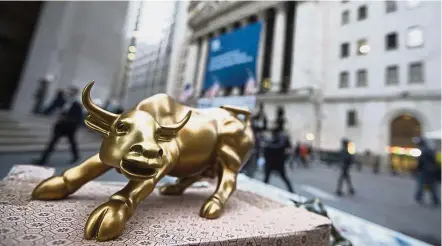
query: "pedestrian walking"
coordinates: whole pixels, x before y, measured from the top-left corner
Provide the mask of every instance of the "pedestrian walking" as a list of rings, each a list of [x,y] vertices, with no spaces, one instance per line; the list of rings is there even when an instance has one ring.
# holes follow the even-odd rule
[[[72,163],[76,162],[79,158],[77,143],[75,137],[77,130],[83,120],[82,107],[80,103],[77,99],[78,92],[79,92],[78,88],[74,87],[69,87],[66,93],[66,101],[63,106],[60,116],[57,121],[53,127],[53,131],[52,136],[47,146],[40,159],[36,161],[36,164],[43,165],[47,160],[47,159],[52,152],[56,144],[61,137],[67,137],[70,143],[73,158],[71,162]]]
[[[255,143],[250,157],[241,171],[248,176],[253,178],[257,168],[257,162],[260,155],[262,155],[262,149],[263,135],[267,128],[267,117],[264,111],[264,104],[260,102],[257,112],[252,115],[251,120],[251,124],[255,139]]]
[[[290,192],[295,192],[286,174],[285,163],[287,159],[288,155],[288,151],[291,147],[290,141],[287,135],[277,127],[272,130],[272,136],[270,140],[266,144],[264,148],[265,166],[265,178],[264,182],[268,184],[271,173],[275,171],[279,174],[287,186]]]
[[[376,155],[375,158],[373,165],[373,173],[375,174],[379,174],[380,165],[381,161],[381,157],[378,155]]]
[[[439,167],[436,162],[436,158],[435,151],[431,149],[423,138],[418,139],[418,146],[421,153],[418,158],[417,175],[417,190],[415,195],[415,199],[420,205],[422,202],[422,196],[425,189],[427,188],[431,195],[432,201],[434,205],[438,205],[440,201],[439,200],[437,189],[437,177],[440,176],[440,171]]]
[[[66,101],[65,97],[65,93],[63,89],[58,89],[55,97],[51,102],[50,104],[43,112],[44,115],[51,115],[57,109],[61,109]]]
[[[276,126],[276,130],[281,132],[282,131],[285,129],[286,120],[285,117],[285,111],[283,107],[281,106],[280,105],[277,109],[276,120],[275,122]]]
[[[42,111],[43,104],[45,100],[50,82],[45,78],[43,78],[39,80],[39,84],[37,89],[34,95],[35,102],[34,105],[32,112],[32,113],[37,115],[38,114],[42,113],[43,109]]]
[[[351,181],[350,172],[351,165],[353,164],[354,160],[354,158],[352,154],[350,154],[348,150],[349,140],[345,139],[342,140],[341,161],[341,166],[340,168],[341,170],[338,182],[336,193],[339,197],[343,195],[342,191],[342,187],[344,180],[347,184],[348,190],[351,195],[354,195],[355,191],[355,190]]]
[[[295,159],[298,165],[298,167],[301,166],[305,168],[307,168],[309,164],[308,162],[311,151],[309,147],[299,141],[297,141],[294,151],[294,153]]]

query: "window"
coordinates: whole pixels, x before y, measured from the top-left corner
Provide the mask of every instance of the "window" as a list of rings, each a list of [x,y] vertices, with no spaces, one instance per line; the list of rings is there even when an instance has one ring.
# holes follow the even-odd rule
[[[341,46],[341,51],[340,49],[341,54],[340,54],[342,59],[343,58],[350,56],[349,55],[349,46],[350,46],[348,42],[346,43],[342,43]]]
[[[360,6],[358,9],[358,20],[364,20],[367,18],[368,12],[367,14],[368,10],[367,12],[367,6],[363,5],[365,6]]]
[[[394,65],[391,66],[389,66],[386,68],[385,77],[386,75],[385,80],[386,85],[395,85],[399,84],[399,71],[398,66]]]
[[[358,39],[357,46],[357,54],[359,55],[363,55],[367,54],[370,50],[370,46],[368,44],[366,39],[360,39],[359,41]]]
[[[341,25],[344,25],[349,23],[349,18],[350,18],[349,14],[350,15],[348,10],[347,10],[341,13]]]
[[[420,0],[407,0],[407,7],[411,9],[414,8],[418,7],[420,4]]]
[[[367,71],[365,69],[361,69],[357,71],[357,78],[356,82],[357,80],[356,86],[359,87],[366,87],[367,85]]]
[[[412,48],[418,47],[422,46],[424,42],[423,33],[422,29],[421,28],[416,26],[417,27],[412,27],[408,28],[407,33],[407,47]]]
[[[398,44],[397,43],[397,33],[389,33],[388,35],[387,33],[385,40],[385,44],[386,50],[393,50],[397,49]]]
[[[386,6],[386,13],[388,13],[395,12],[397,9],[397,4],[395,0],[388,0],[385,2]]]
[[[355,110],[351,110],[347,111],[347,126],[349,127],[353,127],[357,125],[357,114]]]
[[[409,83],[423,83],[424,81],[424,67],[422,63],[420,62],[412,62],[414,63],[410,63],[409,66],[408,71]]]
[[[349,86],[349,73],[345,71],[339,74],[339,88],[348,88]]]

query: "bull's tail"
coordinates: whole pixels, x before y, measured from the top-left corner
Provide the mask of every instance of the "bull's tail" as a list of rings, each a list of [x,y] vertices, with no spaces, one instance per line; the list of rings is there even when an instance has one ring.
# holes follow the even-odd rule
[[[251,114],[252,113],[248,110],[243,108],[232,106],[226,105],[224,105],[219,108],[221,108],[235,114],[235,117],[243,121],[244,123],[244,129],[246,128],[250,120]],[[237,116],[242,115],[244,116],[244,118],[240,117]]]

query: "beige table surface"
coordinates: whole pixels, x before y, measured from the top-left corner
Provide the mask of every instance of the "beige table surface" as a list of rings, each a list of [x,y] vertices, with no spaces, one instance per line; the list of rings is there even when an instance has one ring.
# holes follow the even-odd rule
[[[86,220],[91,211],[104,202],[115,192],[122,188],[122,183],[109,183],[91,182],[85,185],[77,192],[67,199],[58,201],[31,201],[29,196],[31,191],[39,181],[53,174],[54,169],[23,165],[14,167],[6,178],[0,182],[0,206],[2,213],[0,225],[0,245],[243,245],[247,246],[260,245],[328,245],[330,220],[325,218],[295,207],[282,204],[250,192],[239,189],[230,199],[223,214],[219,219],[211,220],[200,218],[198,214],[200,207],[214,190],[213,184],[206,187],[188,189],[183,196],[160,196],[157,190],[146,199],[138,208],[133,217],[129,220],[123,233],[118,239],[112,241],[100,243],[92,240],[83,240],[83,228]]]

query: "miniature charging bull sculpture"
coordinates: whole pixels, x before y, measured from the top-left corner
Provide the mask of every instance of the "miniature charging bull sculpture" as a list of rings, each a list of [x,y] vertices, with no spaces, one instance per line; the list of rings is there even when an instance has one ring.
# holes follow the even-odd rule
[[[181,195],[188,186],[204,177],[218,177],[219,181],[215,191],[203,205],[200,210],[200,216],[210,219],[219,218],[228,199],[235,190],[237,175],[242,165],[247,159],[254,140],[250,125],[250,114],[247,110],[226,106],[220,108],[202,109],[191,108],[180,104],[164,94],[157,94],[140,102],[134,109],[120,115],[113,114],[98,107],[91,101],[90,92],[94,82],[90,82],[83,91],[82,101],[89,114],[84,122],[88,127],[103,134],[104,138],[99,153],[73,168],[67,170],[60,176],[55,176],[41,182],[33,191],[32,198],[42,200],[55,200],[65,198],[79,189],[82,185],[96,178],[112,168],[123,174],[130,180],[124,188],[111,196],[109,200],[94,210],[89,216],[85,226],[84,234],[86,239],[95,239],[99,241],[111,240],[121,234],[128,219],[133,215],[137,205],[153,191],[158,181],[166,175],[178,177],[177,183],[160,187],[160,193],[166,195]]]

